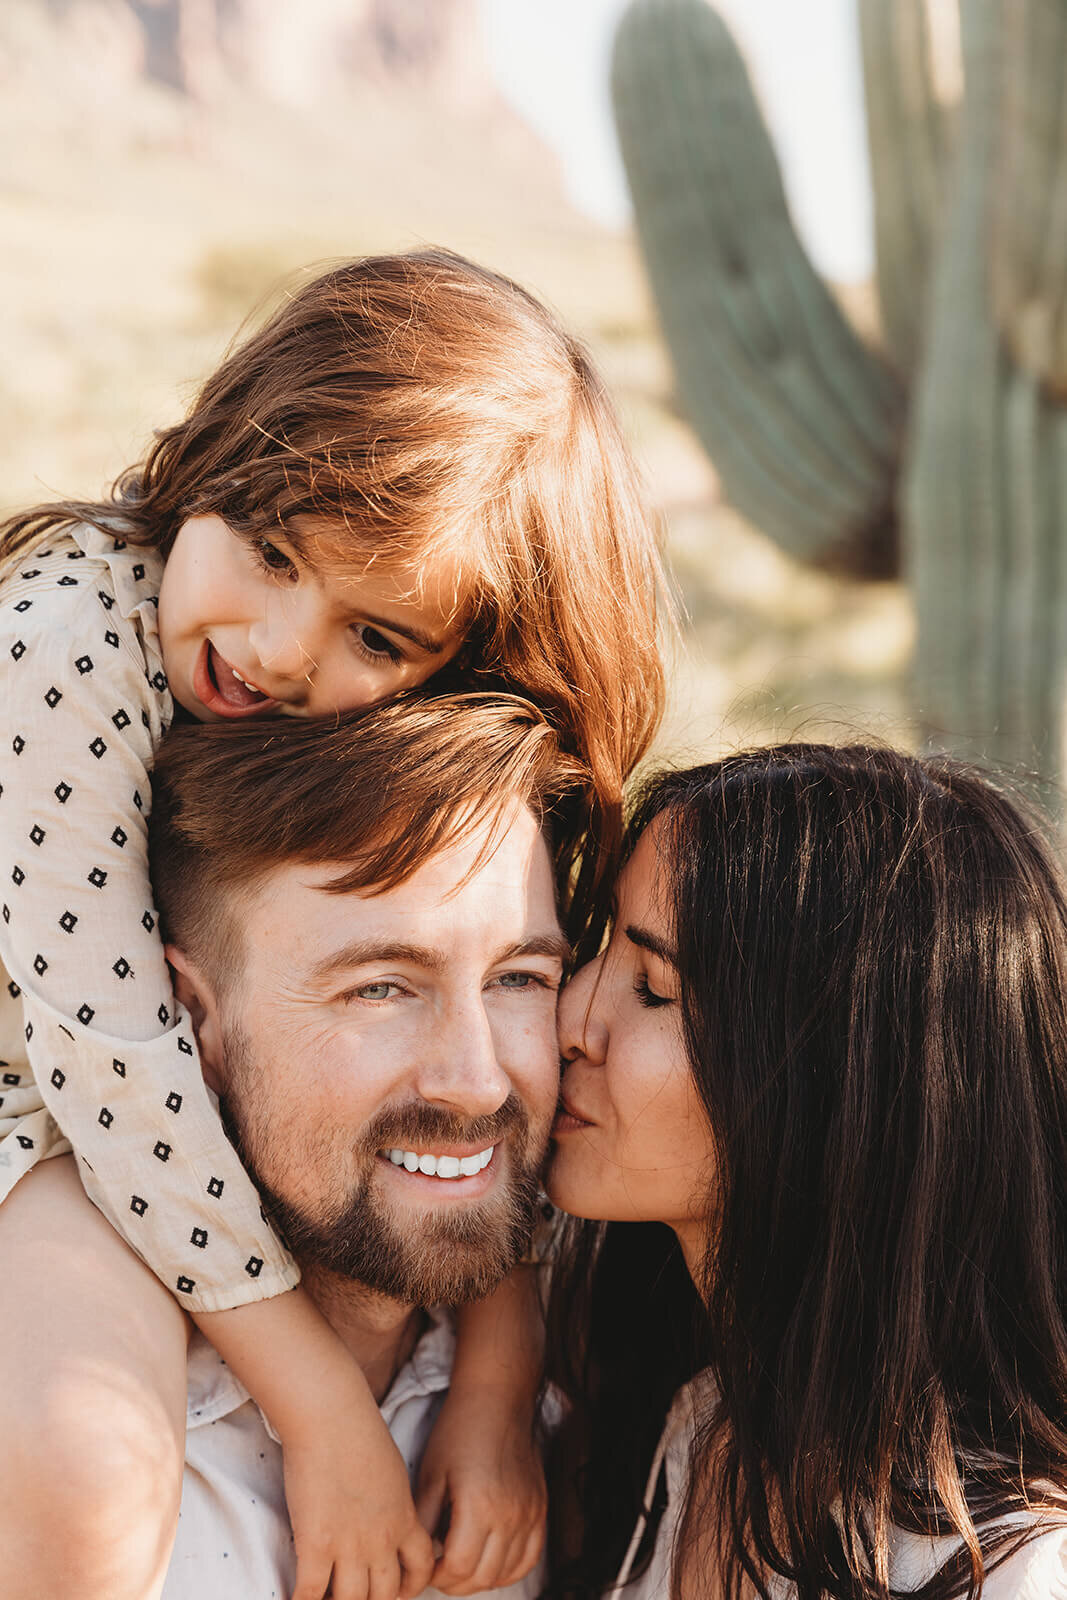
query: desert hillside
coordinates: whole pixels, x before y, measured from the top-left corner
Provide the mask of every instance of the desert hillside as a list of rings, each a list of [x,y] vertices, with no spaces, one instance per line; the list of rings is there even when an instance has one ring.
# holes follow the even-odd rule
[[[803,571],[719,503],[712,470],[672,405],[670,377],[631,237],[599,229],[567,208],[553,158],[498,94],[481,48],[472,0],[120,0],[4,0],[0,24],[0,503],[7,507],[59,493],[93,493],[140,452],[152,429],[171,420],[248,313],[296,270],[339,255],[441,242],[510,272],[548,299],[589,342],[608,377],[668,528],[672,563],[686,617],[665,747],[699,753],[775,736],[864,731],[905,738],[904,675],[912,620],[897,585],[859,586]]]

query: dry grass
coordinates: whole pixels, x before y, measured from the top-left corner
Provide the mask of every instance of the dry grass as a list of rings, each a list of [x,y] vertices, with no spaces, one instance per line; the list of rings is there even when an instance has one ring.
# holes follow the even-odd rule
[[[79,143],[68,131],[50,143],[41,118],[34,142],[18,144],[0,198],[0,349],[0,504],[12,506],[58,493],[93,493],[140,452],[152,428],[172,419],[248,313],[292,270],[324,258],[435,240],[475,255],[527,282],[588,340],[608,377],[668,528],[670,556],[686,618],[662,749],[689,756],[777,737],[877,735],[908,742],[905,677],[913,627],[907,598],[896,585],[860,586],[802,569],[720,504],[711,467],[672,406],[670,372],[652,319],[632,239],[596,230],[570,215],[557,197],[553,171],[531,169],[529,147],[487,168],[476,140],[406,132],[403,142],[378,128],[370,149],[356,126],[335,137],[268,122],[256,107],[232,108],[225,124],[185,128],[168,102],[158,112],[159,137]]]

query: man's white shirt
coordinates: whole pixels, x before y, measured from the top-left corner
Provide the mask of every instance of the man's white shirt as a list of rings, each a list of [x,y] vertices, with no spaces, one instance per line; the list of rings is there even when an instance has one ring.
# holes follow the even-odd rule
[[[285,1600],[292,1593],[296,1564],[284,1492],[281,1447],[262,1412],[208,1342],[195,1332],[189,1350],[186,1462],[178,1532],[162,1600]],[[454,1331],[446,1314],[428,1313],[429,1323],[381,1405],[382,1414],[413,1478],[450,1381],[454,1351]],[[518,1584],[488,1592],[502,1600],[533,1600],[542,1582],[539,1568]]]

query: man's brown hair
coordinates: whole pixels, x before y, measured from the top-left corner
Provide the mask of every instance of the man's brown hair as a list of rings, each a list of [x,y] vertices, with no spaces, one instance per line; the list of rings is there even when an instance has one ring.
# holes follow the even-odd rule
[[[165,937],[187,952],[213,979],[225,985],[241,968],[241,944],[234,897],[259,882],[271,869],[295,862],[339,865],[331,891],[384,892],[402,883],[436,852],[505,814],[509,800],[527,805],[553,834],[563,920],[581,920],[568,870],[568,841],[585,825],[591,777],[582,763],[561,751],[556,734],[535,706],[515,696],[452,695],[404,699],[340,716],[335,722],[256,719],[239,723],[173,727],[158,749],[154,770],[150,844],[152,877]]]

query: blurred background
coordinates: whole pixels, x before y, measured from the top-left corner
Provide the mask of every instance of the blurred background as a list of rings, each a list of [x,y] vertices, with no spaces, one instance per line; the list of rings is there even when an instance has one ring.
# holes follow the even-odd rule
[[[0,32],[0,506],[100,490],[185,403],[243,321],[292,271],[339,256],[439,242],[514,275],[544,298],[589,343],[614,393],[666,528],[685,624],[662,748],[689,756],[777,737],[877,735],[910,745],[929,737],[1056,771],[1056,676],[1037,715],[1005,751],[986,735],[1004,719],[986,702],[932,715],[913,675],[916,618],[938,582],[958,588],[972,561],[931,580],[929,558],[906,557],[901,578],[901,463],[923,454],[910,438],[910,393],[923,391],[918,335],[888,315],[885,153],[896,133],[870,75],[910,89],[911,119],[951,111],[962,100],[963,62],[955,0],[723,0],[642,0],[624,16],[626,0],[3,0]],[[924,188],[927,234],[948,202],[949,178],[925,171],[907,139],[896,190]],[[983,646],[978,618],[957,618],[957,674]],[[934,267],[922,261],[910,291],[896,283],[898,302],[927,305]],[[928,636],[945,640],[948,625],[926,607]],[[721,401],[741,396],[748,416],[719,415]],[[883,121],[883,146],[869,140],[872,112]],[[785,486],[766,455],[788,462]]]

